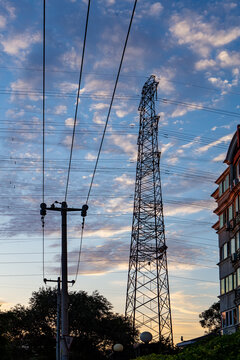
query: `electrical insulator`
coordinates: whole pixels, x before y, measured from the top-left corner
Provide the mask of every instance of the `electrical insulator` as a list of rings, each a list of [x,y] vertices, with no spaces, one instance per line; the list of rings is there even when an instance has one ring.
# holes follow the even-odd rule
[[[46,214],[46,207],[47,207],[45,203],[41,203],[40,205],[41,211],[40,209],[40,214],[41,216],[45,216]]]
[[[81,216],[83,217],[87,216],[88,204],[87,206],[86,204],[82,206],[81,212]]]

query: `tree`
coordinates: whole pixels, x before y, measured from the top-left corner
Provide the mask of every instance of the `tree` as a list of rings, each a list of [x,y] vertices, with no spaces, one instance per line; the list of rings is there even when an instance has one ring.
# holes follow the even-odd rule
[[[204,311],[200,314],[199,313],[199,318],[203,320],[201,320],[199,321],[202,327],[207,329],[207,333],[218,333],[221,328],[221,322],[220,305],[220,301],[213,303],[210,307],[210,308]]]
[[[32,296],[29,301],[29,306],[26,307],[18,305],[8,311],[0,311],[0,341],[1,359],[7,354],[5,358],[8,360],[15,359],[48,360],[55,359],[56,314],[57,294],[57,290],[50,288],[40,288],[37,292],[33,292]],[[129,320],[125,320],[121,315],[112,312],[112,305],[101,295],[97,291],[90,295],[83,291],[69,293],[69,330],[74,339],[71,350],[71,360],[78,359],[80,356],[82,360],[93,359],[102,360],[114,343],[122,343],[126,350],[134,341],[136,335],[133,331]]]

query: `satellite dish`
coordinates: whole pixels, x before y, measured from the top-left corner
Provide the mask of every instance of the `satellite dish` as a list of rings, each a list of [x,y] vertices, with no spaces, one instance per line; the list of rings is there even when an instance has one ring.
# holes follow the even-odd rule
[[[149,332],[144,332],[140,334],[140,340],[146,344],[150,342],[152,339],[152,334]]]
[[[123,350],[123,345],[121,344],[115,344],[113,347],[113,351],[118,352],[124,351]]]

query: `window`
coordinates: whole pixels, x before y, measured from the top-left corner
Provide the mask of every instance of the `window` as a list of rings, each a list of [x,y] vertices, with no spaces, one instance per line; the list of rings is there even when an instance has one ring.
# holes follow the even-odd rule
[[[236,271],[233,275],[233,286],[235,290],[237,286],[237,276]]]
[[[228,248],[228,243],[225,243],[223,246],[223,259],[226,259],[228,256],[228,250],[227,252]]]
[[[226,277],[225,289],[226,293],[229,292],[229,279],[230,278]]]
[[[233,205],[230,205],[229,209],[228,210],[228,219],[229,221],[233,219]]]
[[[239,179],[239,163],[237,163],[234,165],[233,172],[234,179],[237,178],[235,179]]]
[[[224,181],[224,191],[226,191],[229,187],[229,175],[227,175]]]
[[[224,224],[223,219],[223,214],[224,213],[220,214],[220,228],[222,228]]]
[[[230,325],[229,324],[229,311],[227,311],[226,314],[226,326]]]
[[[239,210],[239,196],[236,196],[235,201],[235,208],[236,214]]]
[[[221,313],[222,325],[223,329],[225,327],[234,325],[240,322],[238,316],[240,308],[240,304],[238,307],[238,309],[236,308],[232,309],[228,311],[225,311]]]
[[[240,268],[238,268],[237,271],[237,286],[240,286]]]
[[[237,308],[233,309],[233,323],[234,325],[237,324],[237,309],[235,309]]]
[[[222,191],[222,183],[220,183],[219,186],[219,198],[221,196],[223,192]]]
[[[222,327],[225,327],[226,325],[226,312],[222,312]]]
[[[240,232],[236,233],[236,252],[240,247],[240,233],[238,233]]]
[[[232,274],[228,276],[228,287],[229,291],[232,291],[233,289],[233,275]]]
[[[234,254],[236,252],[235,239],[236,238],[232,238],[230,242],[230,250],[231,254]]]
[[[219,184],[219,198],[229,187],[229,175],[227,175],[223,181]]]
[[[235,289],[239,286],[240,286],[240,268],[236,270],[238,271],[236,272],[235,272],[224,278],[220,280],[220,294],[223,295]]]
[[[220,285],[221,287],[220,291],[222,296],[225,292],[225,278],[221,279]]]

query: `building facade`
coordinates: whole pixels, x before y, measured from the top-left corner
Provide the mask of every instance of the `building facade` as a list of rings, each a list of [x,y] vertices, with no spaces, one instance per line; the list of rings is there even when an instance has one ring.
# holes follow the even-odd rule
[[[218,220],[213,226],[218,235],[219,247],[219,263],[220,295],[219,293],[220,303],[220,308],[222,319],[222,330],[223,334],[229,334],[235,332],[240,325],[240,125],[238,125],[237,130],[232,139],[224,162],[227,166],[226,170],[222,173],[216,181],[218,187],[211,196],[217,201],[217,207],[214,212],[218,216]]]

